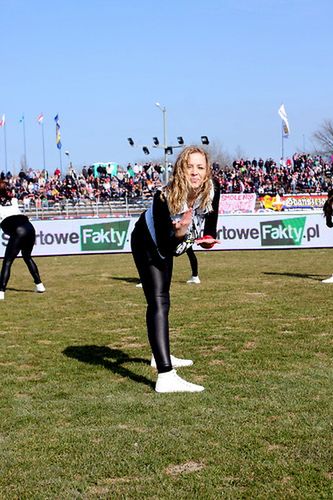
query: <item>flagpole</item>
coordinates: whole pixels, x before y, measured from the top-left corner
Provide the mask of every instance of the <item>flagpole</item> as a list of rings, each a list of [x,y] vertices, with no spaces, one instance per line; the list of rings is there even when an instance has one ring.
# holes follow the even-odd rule
[[[62,162],[61,147],[59,150],[60,163],[60,167],[61,177],[62,179]]]
[[[25,118],[23,113],[22,118],[22,124],[23,134],[24,152],[24,166],[26,169],[27,165],[27,161],[26,148],[26,140],[25,123]]]
[[[44,125],[43,120],[41,124],[42,138],[42,144],[43,160],[43,168],[45,171],[46,166],[45,155],[45,149],[44,132]]]
[[[7,175],[7,152],[6,135],[6,121],[4,124],[4,146],[5,162],[5,172]]]
[[[281,123],[281,132],[282,148],[282,160],[284,160],[284,135],[283,120]]]

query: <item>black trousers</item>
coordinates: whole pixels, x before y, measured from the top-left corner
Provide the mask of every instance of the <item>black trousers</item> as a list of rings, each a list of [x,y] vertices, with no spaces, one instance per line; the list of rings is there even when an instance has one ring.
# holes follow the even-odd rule
[[[188,256],[190,263],[192,272],[192,276],[198,276],[198,261],[192,246],[188,248],[188,249],[186,252]]]
[[[172,367],[170,356],[169,331],[170,288],[173,266],[173,256],[169,255],[163,259],[160,257],[144,222],[140,221],[136,225],[132,233],[131,240],[132,253],[140,278],[147,303],[146,320],[149,342],[156,362],[157,368],[159,373],[170,371]]]
[[[35,241],[35,229],[28,219],[23,217],[17,216],[18,225],[15,225],[15,220],[13,216],[14,224],[10,228],[10,233],[5,232],[10,235],[10,237],[5,252],[0,275],[0,291],[5,291],[10,277],[10,273],[13,262],[18,255],[20,251],[29,271],[32,276],[35,283],[37,284],[41,283],[39,272],[36,264],[32,258],[31,254]]]

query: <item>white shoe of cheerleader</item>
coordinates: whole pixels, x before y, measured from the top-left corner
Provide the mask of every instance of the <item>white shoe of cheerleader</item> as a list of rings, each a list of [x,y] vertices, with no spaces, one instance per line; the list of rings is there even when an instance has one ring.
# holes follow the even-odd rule
[[[187,283],[190,284],[200,284],[201,282],[198,276],[192,276],[188,281],[187,279]]]
[[[42,284],[44,283],[40,283],[36,285],[36,292],[41,293],[45,292],[46,290],[44,285]]]
[[[189,359],[186,359],[178,358],[172,355],[170,355],[171,360],[172,368],[178,368],[191,366],[193,365],[193,361]],[[156,368],[157,368],[156,362],[154,357],[152,354],[151,363],[151,367]]]
[[[164,393],[187,392],[200,392],[204,391],[204,387],[200,385],[195,384],[188,382],[180,377],[174,369],[168,372],[158,374],[157,381],[155,387],[155,391],[159,393]]]
[[[4,300],[5,296],[5,292],[4,291],[0,291],[0,300]]]
[[[333,274],[331,277],[321,281],[323,282],[321,283],[333,283]]]

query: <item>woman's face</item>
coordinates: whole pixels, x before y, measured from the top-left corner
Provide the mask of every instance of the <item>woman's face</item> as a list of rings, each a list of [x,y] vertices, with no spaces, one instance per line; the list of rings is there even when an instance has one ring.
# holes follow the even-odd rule
[[[198,152],[189,154],[188,163],[186,167],[185,174],[188,182],[193,189],[197,189],[201,188],[207,177],[207,171],[208,167],[205,156],[201,153]]]

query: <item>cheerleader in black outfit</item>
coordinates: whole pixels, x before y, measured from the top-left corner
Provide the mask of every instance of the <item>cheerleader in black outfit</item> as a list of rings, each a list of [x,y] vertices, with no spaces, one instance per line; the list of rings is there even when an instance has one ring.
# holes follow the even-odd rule
[[[326,223],[327,227],[331,228],[333,227],[333,223],[332,219],[333,211],[332,204],[333,206],[333,190],[329,190],[327,198],[323,207],[324,217],[325,215]],[[324,283],[333,283],[333,274],[332,276],[324,280],[321,281]]]
[[[192,274],[191,278],[186,282],[189,284],[199,284],[201,283],[200,279],[198,275],[198,261],[192,246],[187,249],[186,253],[189,259],[191,267]]]
[[[177,358],[170,355],[168,318],[170,305],[170,288],[173,265],[173,257],[183,254],[200,237],[201,227],[204,223],[204,236],[208,239],[199,244],[204,248],[211,248],[215,243],[219,195],[219,189],[214,189],[207,153],[202,148],[191,146],[183,150],[176,161],[170,183],[155,194],[151,207],[141,215],[134,228],[131,240],[133,257],[138,271],[147,302],[146,320],[149,340],[153,355],[151,365],[157,367],[158,376],[155,388],[156,392],[200,392],[204,390],[203,386],[189,383],[177,375],[175,368],[192,365],[192,361]]]
[[[17,199],[11,197],[8,193],[7,187],[5,182],[0,182],[0,226],[3,232],[9,236],[9,238],[5,252],[0,277],[0,300],[4,299],[5,292],[10,276],[11,266],[21,250],[22,256],[35,283],[37,292],[41,293],[45,292],[45,287],[41,281],[38,269],[36,264],[32,258],[31,254],[35,241],[35,230],[28,217],[21,213],[19,208]]]

